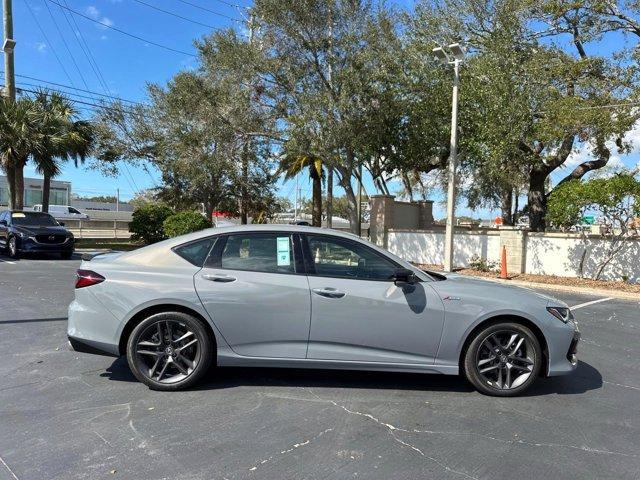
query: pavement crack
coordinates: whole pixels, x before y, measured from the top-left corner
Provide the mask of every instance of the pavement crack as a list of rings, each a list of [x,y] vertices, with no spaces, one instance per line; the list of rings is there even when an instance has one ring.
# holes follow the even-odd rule
[[[396,433],[397,432],[413,433],[412,431],[402,428],[397,427],[389,423],[385,423],[371,414],[352,410],[330,399],[323,399],[310,389],[309,392],[317,398],[333,405],[341,409],[350,414],[366,418],[381,426],[385,427],[396,442],[410,449],[439,466],[446,471],[460,476],[474,480],[478,480],[477,478],[464,472],[451,468],[443,462],[435,458],[428,455],[422,450],[415,446],[399,438]]]
[[[271,461],[275,456],[284,455],[292,452],[301,447],[303,447],[318,439],[327,433],[333,431],[333,428],[327,428],[316,435],[312,438],[302,442],[297,443],[293,445],[289,448],[281,451],[276,455],[269,456],[268,458],[262,460],[258,463],[249,469],[249,471],[253,472],[257,470],[261,466]]]

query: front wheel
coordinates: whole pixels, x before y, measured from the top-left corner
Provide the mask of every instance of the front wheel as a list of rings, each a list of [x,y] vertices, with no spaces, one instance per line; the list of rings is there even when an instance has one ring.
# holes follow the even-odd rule
[[[466,352],[464,360],[464,369],[466,377],[475,388],[481,392],[489,395],[506,397],[518,395],[530,387],[539,374],[543,360],[542,351],[539,341],[529,328],[517,323],[506,322],[491,325],[480,331],[472,340]]]
[[[19,256],[19,254],[17,246],[17,242],[16,238],[12,236],[12,237],[9,238],[7,250],[8,254],[11,258],[17,259]]]
[[[172,391],[184,389],[196,383],[207,371],[213,359],[213,343],[202,322],[191,315],[181,312],[164,312],[152,315],[144,320],[134,328],[127,343],[127,359],[130,367],[136,378],[154,390]]]

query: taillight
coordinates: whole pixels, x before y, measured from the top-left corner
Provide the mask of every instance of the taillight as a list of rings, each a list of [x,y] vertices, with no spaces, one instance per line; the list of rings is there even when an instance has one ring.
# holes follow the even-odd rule
[[[105,280],[105,277],[95,272],[89,270],[85,270],[79,269],[76,274],[77,278],[75,286],[76,289],[90,286],[101,283]]]

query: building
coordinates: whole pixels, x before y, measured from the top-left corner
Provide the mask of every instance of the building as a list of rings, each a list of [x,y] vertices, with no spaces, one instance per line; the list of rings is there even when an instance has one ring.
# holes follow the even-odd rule
[[[24,189],[23,196],[25,209],[29,209],[37,204],[41,204],[43,199],[42,195],[43,181],[42,179],[24,177]],[[71,182],[52,180],[51,184],[49,200],[51,205],[70,205],[71,197]],[[7,207],[9,202],[9,190],[6,176],[0,176],[0,207]]]

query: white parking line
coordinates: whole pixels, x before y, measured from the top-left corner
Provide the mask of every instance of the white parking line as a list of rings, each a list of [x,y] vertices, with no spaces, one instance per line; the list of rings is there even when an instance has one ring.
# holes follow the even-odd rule
[[[570,307],[572,311],[581,308],[595,304],[611,300],[614,298],[612,297],[608,297],[604,298],[587,302]]]

